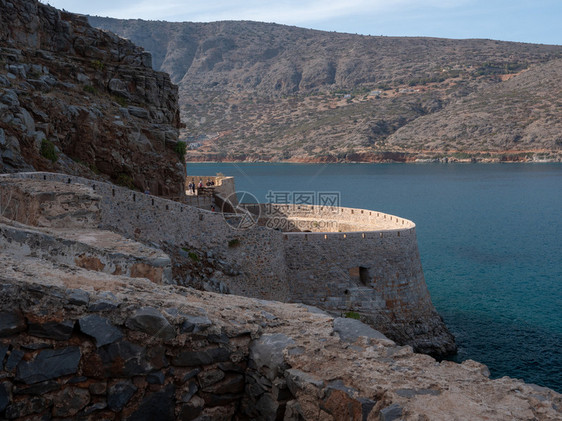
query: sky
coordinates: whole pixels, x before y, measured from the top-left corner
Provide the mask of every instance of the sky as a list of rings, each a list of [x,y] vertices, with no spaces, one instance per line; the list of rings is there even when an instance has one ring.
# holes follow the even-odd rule
[[[42,0],[42,2],[71,12],[128,19],[204,22],[223,20],[248,20],[277,23],[322,30],[370,35],[401,36],[424,36],[461,39],[470,38],[483,38],[499,40],[562,45],[562,0],[277,0],[273,1],[253,0],[100,0],[93,1],[77,0]]]

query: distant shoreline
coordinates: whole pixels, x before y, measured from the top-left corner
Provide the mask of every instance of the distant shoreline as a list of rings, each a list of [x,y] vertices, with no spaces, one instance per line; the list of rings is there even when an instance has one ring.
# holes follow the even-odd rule
[[[186,162],[227,163],[259,162],[282,163],[302,163],[306,164],[321,163],[553,163],[562,162],[562,151],[541,150],[529,151],[508,150],[501,152],[475,151],[471,152],[461,151],[390,151],[368,152],[357,152],[335,155],[305,156],[296,156],[284,159],[274,156],[252,155],[228,153],[199,152],[191,151],[186,158]]]
[[[219,160],[187,160],[186,164],[201,163],[199,164],[241,163],[245,164],[256,163],[287,164],[535,164],[562,163],[562,159],[527,160],[483,160],[473,159],[420,159],[409,161],[360,161],[344,160],[340,161],[300,160],[296,161],[292,160],[244,160],[223,159]]]

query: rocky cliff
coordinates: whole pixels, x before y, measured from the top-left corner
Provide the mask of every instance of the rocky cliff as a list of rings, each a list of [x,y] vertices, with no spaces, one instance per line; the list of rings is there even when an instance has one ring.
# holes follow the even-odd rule
[[[172,23],[90,17],[92,24],[129,38],[153,53],[155,68],[169,72],[173,81],[179,84],[181,112],[187,126],[181,136],[190,142],[189,160],[282,160],[303,162],[386,161],[408,161],[439,158],[490,160],[562,159],[562,145],[558,99],[562,91],[561,46],[536,45],[488,40],[457,40],[414,37],[383,37],[333,33],[259,22]]]
[[[0,0],[0,172],[40,169],[105,178],[117,183],[142,190],[148,187],[155,193],[165,195],[177,195],[182,191],[185,170],[180,159],[183,146],[177,142],[180,124],[177,89],[166,74],[152,70],[151,56],[141,48],[115,35],[92,28],[86,19],[39,3],[35,0]]]

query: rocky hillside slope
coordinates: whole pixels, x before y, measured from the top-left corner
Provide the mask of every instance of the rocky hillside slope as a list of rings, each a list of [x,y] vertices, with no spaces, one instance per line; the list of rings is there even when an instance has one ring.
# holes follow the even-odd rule
[[[108,179],[120,184],[144,190],[147,186],[155,193],[167,195],[180,194],[185,171],[180,159],[181,147],[178,143],[179,114],[177,87],[171,84],[167,74],[153,71],[150,54],[126,40],[90,27],[85,18],[57,10],[33,0],[0,0],[0,173],[22,170],[48,170]]]
[[[562,155],[559,97],[562,91],[562,47],[485,40],[379,37],[324,32],[280,25],[252,22],[176,23],[89,17],[90,23],[130,39],[152,52],[155,68],[169,72],[173,81],[179,84],[182,117],[188,127],[180,135],[191,144],[189,159],[327,161],[353,161],[408,160],[439,157],[518,160],[533,159],[559,159]]]

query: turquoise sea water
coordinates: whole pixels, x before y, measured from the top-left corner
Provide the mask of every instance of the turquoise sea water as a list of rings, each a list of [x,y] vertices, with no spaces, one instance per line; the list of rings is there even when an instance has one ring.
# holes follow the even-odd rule
[[[419,247],[426,280],[435,306],[456,338],[459,348],[456,360],[474,359],[488,365],[493,377],[509,376],[550,387],[562,393],[562,164],[256,164],[187,164],[188,175],[213,175],[217,172],[235,176],[237,189],[250,192],[265,202],[268,191],[340,191],[342,206],[377,210],[411,219],[416,223]]]

